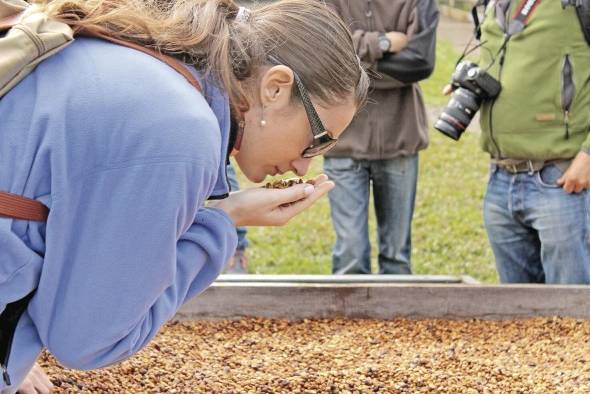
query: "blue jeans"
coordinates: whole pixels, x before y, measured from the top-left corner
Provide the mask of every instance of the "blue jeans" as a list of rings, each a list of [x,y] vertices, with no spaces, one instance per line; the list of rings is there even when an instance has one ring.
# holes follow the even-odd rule
[[[226,170],[228,179],[231,189],[231,191],[235,191],[239,190],[239,184],[235,170],[231,163],[227,165]],[[249,243],[246,237],[247,233],[247,227],[237,227],[236,230],[238,238],[238,242],[237,247],[238,250],[244,250],[248,247]]]
[[[497,269],[502,282],[510,283],[590,284],[590,192],[586,190],[576,194],[568,194],[555,183],[563,175],[559,167],[551,163],[538,172],[513,174],[492,166],[489,183],[484,201],[484,222],[496,260]]]
[[[335,182],[336,186],[329,194],[332,220],[336,236],[332,259],[333,263],[332,272],[338,274],[371,273],[370,260],[370,245],[368,233],[368,214],[370,187],[372,183],[378,230],[379,256],[378,254],[379,274],[411,274],[411,226],[416,190],[418,163],[418,154],[389,160],[356,160],[349,158],[325,158],[324,169],[329,178]]]

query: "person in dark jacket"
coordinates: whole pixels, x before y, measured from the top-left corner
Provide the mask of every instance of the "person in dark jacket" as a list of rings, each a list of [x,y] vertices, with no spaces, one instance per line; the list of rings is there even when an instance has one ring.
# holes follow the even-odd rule
[[[333,150],[325,154],[324,170],[337,185],[329,194],[332,219],[337,238],[333,251],[333,274],[370,273],[370,246],[368,234],[368,213],[370,184],[373,186],[374,203],[378,226],[379,258],[379,274],[411,274],[411,228],[418,172],[418,152],[428,145],[428,130],[426,112],[418,82],[428,77],[434,69],[436,32],[439,16],[436,0],[328,0],[328,2],[350,27],[358,56],[369,69],[374,71],[372,81],[373,89],[367,105],[352,122]]]

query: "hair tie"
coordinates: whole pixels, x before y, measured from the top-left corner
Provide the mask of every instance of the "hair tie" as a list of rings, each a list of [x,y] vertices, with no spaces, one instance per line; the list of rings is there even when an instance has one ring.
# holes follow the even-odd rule
[[[248,8],[241,6],[240,6],[237,14],[235,20],[238,22],[246,22],[249,20],[251,12]]]

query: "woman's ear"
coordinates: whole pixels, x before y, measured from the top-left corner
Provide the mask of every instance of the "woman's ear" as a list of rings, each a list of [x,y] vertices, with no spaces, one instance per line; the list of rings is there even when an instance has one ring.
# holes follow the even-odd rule
[[[277,65],[268,69],[264,74],[261,80],[260,91],[261,102],[264,107],[272,106],[276,109],[282,109],[287,107],[290,103],[290,98],[294,83],[293,71],[289,67],[282,65]]]

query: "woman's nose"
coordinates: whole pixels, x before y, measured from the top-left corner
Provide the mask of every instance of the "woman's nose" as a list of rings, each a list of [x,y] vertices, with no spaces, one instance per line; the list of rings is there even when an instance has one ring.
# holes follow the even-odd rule
[[[292,162],[291,164],[295,173],[299,176],[303,176],[308,172],[311,162],[312,158],[301,158]]]

